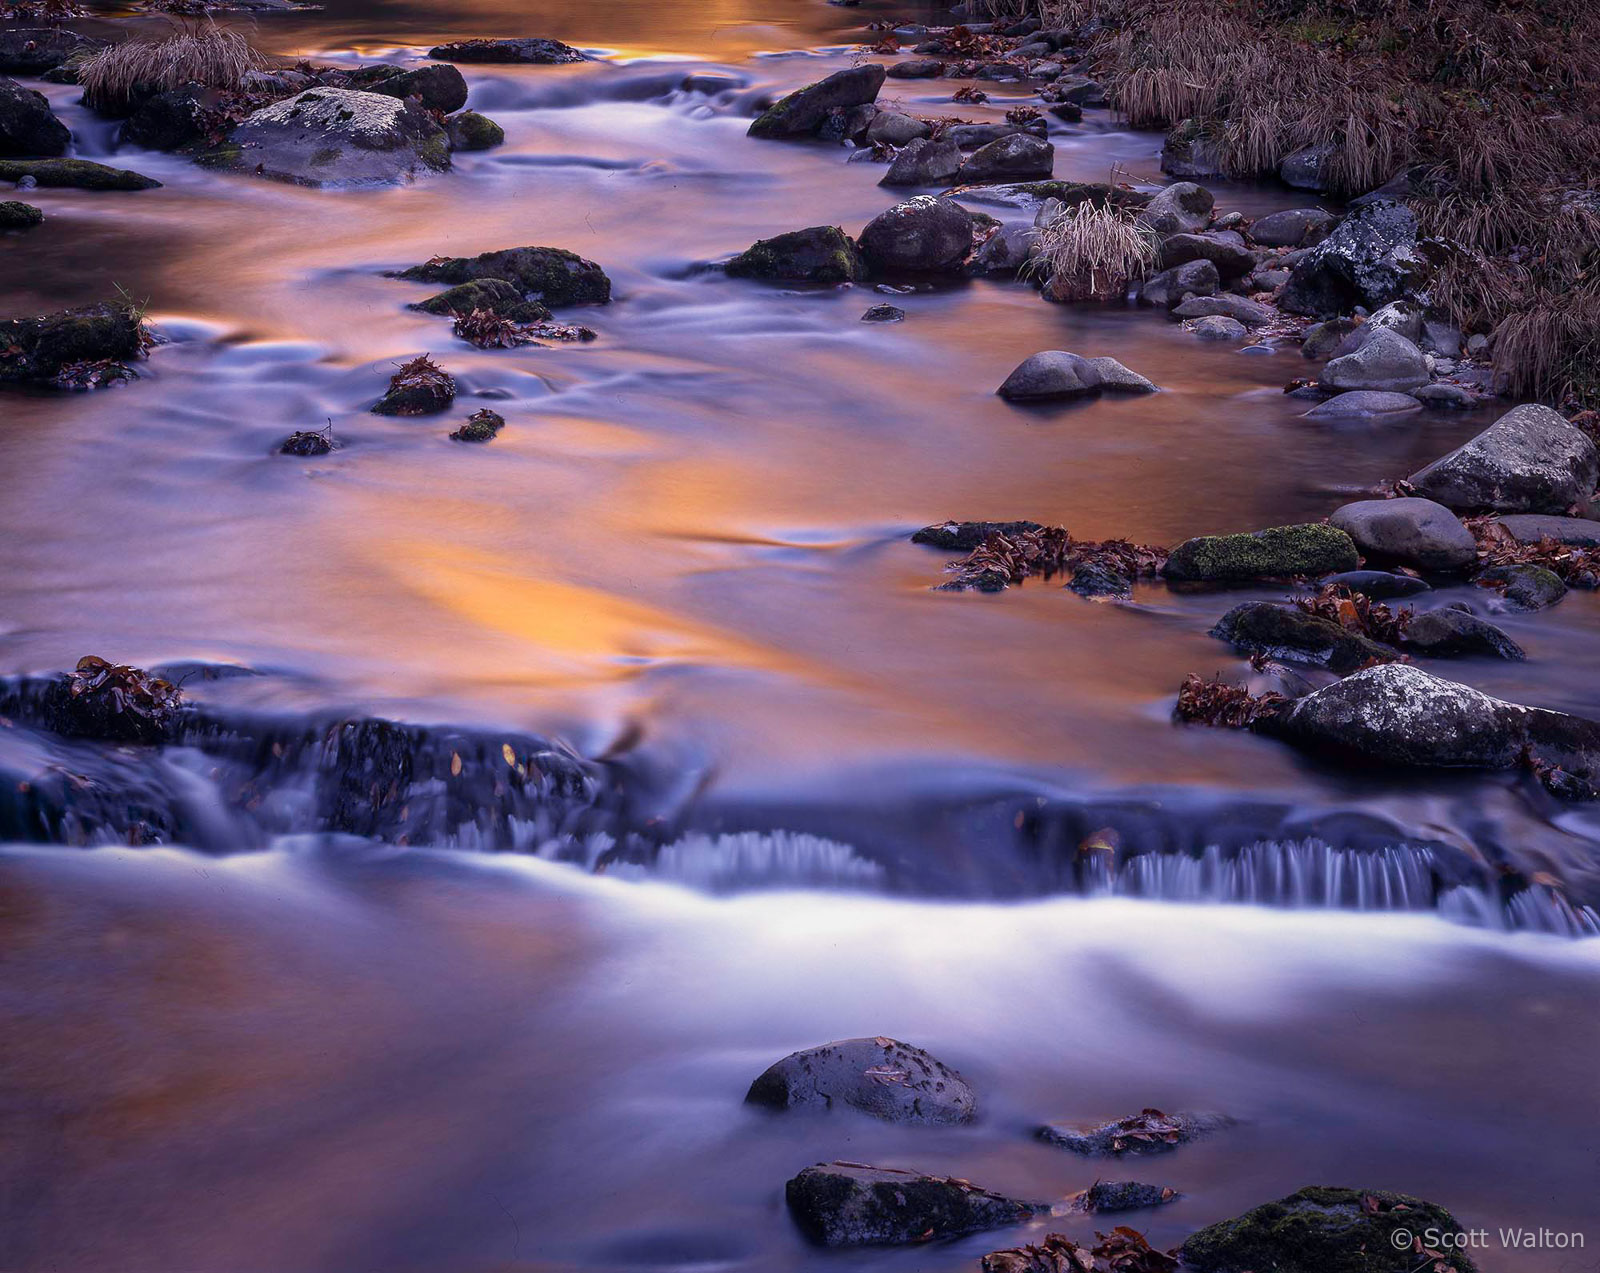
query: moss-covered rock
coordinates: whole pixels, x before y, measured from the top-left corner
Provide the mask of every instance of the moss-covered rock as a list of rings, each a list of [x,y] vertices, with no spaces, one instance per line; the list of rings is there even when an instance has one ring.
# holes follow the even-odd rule
[[[43,212],[32,205],[18,201],[0,201],[0,231],[27,229],[41,224],[45,218]]]
[[[521,247],[488,252],[475,257],[436,258],[398,273],[400,278],[456,285],[482,279],[498,279],[512,284],[550,306],[609,303],[612,283],[599,265],[567,250],[547,247]]]
[[[16,182],[31,176],[40,187],[71,188],[100,191],[133,191],[158,188],[162,183],[133,171],[115,168],[81,159],[59,158],[55,159],[0,159],[0,180]]]
[[[438,316],[465,316],[477,311],[485,311],[518,323],[542,322],[551,318],[551,311],[542,303],[525,300],[516,286],[501,279],[480,279],[454,287],[408,307],[422,312]]]
[[[451,440],[480,443],[492,440],[505,425],[504,418],[492,410],[484,408],[473,413],[464,424],[449,434]]]
[[[872,103],[876,98],[885,77],[885,68],[880,64],[870,62],[840,70],[781,99],[756,119],[749,128],[748,135],[758,138],[778,139],[802,136],[815,132],[828,118],[831,112]]]
[[[143,351],[143,330],[140,315],[127,304],[105,303],[57,312],[43,316],[0,320],[0,382],[51,380],[71,365],[137,357]]]
[[[503,144],[505,140],[504,130],[495,121],[475,111],[463,110],[446,120],[446,127],[452,147],[459,151],[477,151],[486,150]]]
[[[1454,1234],[1462,1227],[1443,1207],[1408,1196],[1384,1191],[1310,1186],[1277,1201],[1259,1206],[1237,1218],[1212,1225],[1190,1236],[1180,1249],[1183,1262],[1205,1273],[1409,1273],[1426,1263],[1411,1243],[1394,1235],[1402,1231],[1416,1239],[1430,1229]],[[1462,1252],[1450,1251],[1448,1263],[1460,1273],[1473,1273],[1474,1263]]]
[[[728,263],[726,271],[731,277],[738,277],[833,284],[860,281],[867,277],[867,267],[854,241],[838,227],[819,226],[790,232],[759,241]]]
[[[1535,564],[1515,564],[1491,567],[1481,572],[1474,580],[1478,585],[1498,590],[1514,608],[1525,610],[1537,610],[1545,608],[1562,600],[1568,591],[1566,584],[1551,570]]]
[[[1396,651],[1323,617],[1311,614],[1295,606],[1252,600],[1230,610],[1211,631],[1211,635],[1228,643],[1241,652],[1260,653],[1279,660],[1324,666],[1337,673],[1350,673],[1372,662],[1390,662],[1400,657]]]
[[[1324,524],[1313,523],[1271,528],[1253,533],[1195,537],[1174,547],[1162,571],[1168,579],[1179,581],[1238,581],[1299,575],[1320,575],[1356,569],[1360,562],[1355,544],[1345,532]]]

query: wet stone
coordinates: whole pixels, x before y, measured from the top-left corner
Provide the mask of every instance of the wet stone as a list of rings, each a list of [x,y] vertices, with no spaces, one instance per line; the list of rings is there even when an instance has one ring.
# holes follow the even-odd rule
[[[1040,1141],[1086,1156],[1116,1156],[1166,1153],[1231,1125],[1233,1120],[1221,1115],[1206,1113],[1185,1113],[1165,1114],[1158,1110],[1146,1109],[1139,1114],[1099,1125],[1086,1126],[1061,1123],[1047,1124],[1038,1128],[1035,1134]]]
[[[1031,521],[1011,521],[1007,522],[979,521],[958,522],[951,521],[925,527],[910,536],[913,543],[928,545],[946,551],[969,552],[978,547],[991,535],[996,533],[1012,536],[1041,530],[1041,524]]]
[[[891,1123],[958,1124],[970,1122],[976,1114],[976,1095],[960,1075],[923,1050],[889,1038],[877,1037],[845,1040],[799,1051],[777,1062],[752,1082],[745,1102],[777,1109],[825,1111],[843,1105]]]
[[[1039,1204],[1009,1198],[960,1180],[929,1176],[907,1171],[837,1162],[806,1168],[786,1184],[786,1200],[795,1222],[809,1239],[824,1246],[891,1245],[949,1238],[1019,1224],[1046,1208]]]

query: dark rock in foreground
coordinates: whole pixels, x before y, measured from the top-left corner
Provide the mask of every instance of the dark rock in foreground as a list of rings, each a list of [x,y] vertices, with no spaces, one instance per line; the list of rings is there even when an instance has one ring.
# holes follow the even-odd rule
[[[1037,1138],[1049,1144],[1087,1156],[1113,1156],[1163,1153],[1232,1125],[1232,1120],[1222,1115],[1203,1113],[1185,1113],[1165,1114],[1158,1110],[1148,1109],[1137,1115],[1095,1126],[1084,1126],[1059,1123],[1047,1124],[1036,1129]]]
[[[889,272],[942,272],[956,269],[971,250],[974,221],[971,213],[950,199],[930,196],[917,196],[884,211],[867,224],[858,240],[862,254],[873,268]]]
[[[567,250],[547,247],[523,247],[486,252],[475,257],[436,258],[398,273],[400,278],[456,285],[483,279],[498,279],[515,285],[525,293],[553,307],[583,304],[605,304],[611,299],[611,282],[599,265]]]
[[[868,268],[855,242],[838,227],[816,226],[760,240],[727,264],[726,274],[736,277],[835,284],[865,280]]]
[[[447,43],[430,49],[428,57],[444,61],[468,63],[569,64],[587,60],[580,51],[558,40],[535,37],[492,39],[481,38]]]
[[[840,1041],[796,1052],[774,1064],[752,1083],[745,1102],[777,1109],[828,1110],[842,1104],[877,1118],[896,1123],[959,1124],[970,1122],[976,1114],[976,1096],[963,1077],[923,1050],[891,1039],[876,1037]]]
[[[1325,618],[1310,614],[1296,606],[1251,600],[1231,609],[1209,632],[1242,652],[1260,653],[1287,662],[1307,663],[1341,673],[1351,672],[1373,661],[1389,661],[1398,657],[1396,651]]]
[[[825,122],[832,111],[870,104],[875,101],[885,76],[884,67],[874,62],[838,71],[779,100],[751,124],[747,134],[755,138],[778,139],[806,136],[814,132]]]
[[[0,76],[0,154],[11,156],[58,156],[65,153],[71,141],[71,131],[56,118],[43,94]]]
[[[0,201],[0,231],[19,230],[35,227],[44,221],[44,213],[39,209],[23,201]]]
[[[1381,1190],[1363,1191],[1345,1188],[1311,1187],[1255,1208],[1234,1219],[1214,1224],[1190,1236],[1179,1251],[1184,1262],[1201,1273],[1383,1273],[1412,1273],[1437,1263],[1426,1255],[1420,1240],[1427,1230],[1456,1235],[1463,1228],[1447,1210],[1426,1201]],[[1444,1261],[1460,1273],[1473,1273],[1475,1265],[1463,1252],[1451,1248]]]
[[[1313,523],[1265,529],[1254,533],[1196,537],[1174,547],[1162,571],[1166,578],[1177,581],[1239,581],[1300,575],[1320,575],[1356,569],[1360,563],[1356,547],[1347,534],[1331,526]]]
[[[924,544],[948,551],[969,552],[978,547],[992,534],[999,533],[1011,536],[1043,529],[1040,523],[1029,521],[996,522],[988,521],[956,522],[951,521],[925,527],[910,536],[913,543]]]
[[[1472,440],[1411,476],[1408,483],[1419,493],[1454,509],[1560,514],[1572,506],[1585,504],[1594,492],[1600,473],[1600,454],[1589,436],[1548,407],[1527,404],[1512,409]]]
[[[0,159],[0,181],[16,182],[31,176],[41,188],[74,188],[99,191],[134,191],[159,188],[162,183],[129,170],[115,168],[90,161],[71,158],[48,159]]]
[[[143,351],[143,333],[140,317],[129,305],[106,303],[97,305],[61,311],[38,317],[0,320],[0,381],[45,381],[74,364],[136,358]]]
[[[786,1184],[786,1200],[796,1223],[810,1240],[826,1246],[901,1244],[949,1238],[1019,1224],[1047,1207],[1009,1198],[959,1180],[921,1175],[913,1172],[838,1162],[806,1168]]]

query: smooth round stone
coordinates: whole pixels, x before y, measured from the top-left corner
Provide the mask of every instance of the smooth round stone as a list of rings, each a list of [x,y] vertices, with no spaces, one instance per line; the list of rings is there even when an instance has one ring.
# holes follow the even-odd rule
[[[1407,394],[1385,391],[1353,390],[1336,395],[1306,413],[1304,418],[1319,419],[1369,419],[1402,415],[1421,410],[1422,404],[1415,398]]]

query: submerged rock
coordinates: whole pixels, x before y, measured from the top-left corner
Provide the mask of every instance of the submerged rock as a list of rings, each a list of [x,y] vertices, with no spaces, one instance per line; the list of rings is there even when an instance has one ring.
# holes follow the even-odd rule
[[[568,64],[588,60],[580,51],[558,40],[537,37],[495,39],[479,38],[447,43],[430,49],[428,56],[442,61],[470,63]]]
[[[1372,310],[1405,296],[1421,279],[1426,265],[1417,245],[1417,225],[1412,212],[1403,204],[1383,199],[1355,208],[1327,237],[1313,247],[1298,261],[1278,300],[1285,310],[1318,318],[1349,314],[1357,305]]]
[[[859,237],[860,250],[873,269],[895,272],[942,272],[956,269],[971,250],[974,221],[972,214],[950,199],[931,196],[918,196],[889,208],[869,222]]]
[[[60,311],[41,316],[0,320],[0,381],[48,381],[74,365],[135,358],[143,351],[144,339],[141,317],[131,306],[119,303],[104,303]]]
[[[1477,542],[1471,532],[1449,509],[1433,501],[1420,498],[1402,498],[1390,500],[1366,500],[1344,505],[1329,517],[1330,524],[1348,534],[1362,553],[1430,571],[1460,570],[1476,562]]]
[[[40,209],[23,201],[0,201],[0,231],[29,229],[43,223],[44,215]]]
[[[1426,1257],[1422,1235],[1430,1230],[1454,1235],[1464,1228],[1446,1209],[1416,1198],[1381,1190],[1308,1187],[1279,1200],[1259,1206],[1234,1219],[1213,1224],[1188,1237],[1179,1251],[1184,1263],[1202,1273],[1255,1273],[1265,1269],[1278,1273],[1413,1273],[1436,1262]],[[1445,1261],[1460,1273],[1473,1273],[1475,1267],[1469,1256],[1452,1247]]]
[[[992,534],[998,533],[1010,536],[1041,530],[1041,524],[1031,521],[1016,521],[1002,522],[982,521],[960,522],[951,521],[925,527],[910,536],[913,543],[929,545],[947,551],[969,552],[978,547]]]
[[[463,110],[447,119],[445,125],[452,148],[457,151],[467,152],[487,150],[503,144],[505,140],[505,134],[501,126],[491,119],[475,111]]]
[[[1337,673],[1351,672],[1373,661],[1389,661],[1398,657],[1396,651],[1325,618],[1310,614],[1296,606],[1251,600],[1231,609],[1211,630],[1209,634],[1227,642],[1238,651],[1263,654],[1279,660],[1321,666]]]
[[[796,1052],[775,1063],[751,1084],[745,1102],[783,1110],[830,1110],[839,1104],[888,1122],[924,1124],[965,1124],[976,1115],[976,1095],[962,1076],[923,1050],[886,1037],[848,1039]]]
[[[1347,587],[1353,592],[1378,600],[1406,597],[1430,591],[1430,587],[1425,581],[1408,575],[1391,573],[1375,570],[1356,570],[1334,574],[1321,580],[1322,585],[1341,585]]]
[[[65,153],[71,142],[71,131],[56,118],[43,94],[0,76],[0,156],[58,156]]]
[[[864,280],[867,276],[866,264],[855,242],[838,227],[816,226],[761,240],[726,264],[728,276],[737,277],[834,284]]]
[[[1099,1125],[1047,1124],[1036,1129],[1036,1137],[1046,1143],[1086,1156],[1114,1156],[1164,1153],[1230,1126],[1233,1120],[1218,1114],[1181,1112],[1169,1115],[1154,1109],[1146,1109],[1139,1114]]]
[[[809,135],[817,130],[834,110],[866,105],[875,101],[885,76],[884,66],[876,63],[867,63],[838,71],[783,98],[767,110],[751,124],[747,135],[758,138],[779,139]]]
[[[50,188],[74,188],[99,191],[134,191],[159,188],[162,183],[133,171],[111,167],[90,161],[72,158],[47,159],[0,159],[0,181],[18,182],[31,177],[38,186]]]
[[[475,257],[436,258],[400,272],[398,277],[427,282],[460,284],[482,279],[500,279],[553,307],[583,304],[605,304],[611,299],[611,282],[600,266],[572,252],[551,247],[521,247],[483,253]]]
[[[1391,418],[1419,411],[1423,405],[1418,399],[1403,393],[1369,390],[1349,390],[1340,393],[1306,412],[1304,418],[1346,420]]]
[[[408,179],[420,171],[444,171],[450,167],[450,150],[445,131],[418,102],[350,89],[314,88],[258,110],[232,131],[227,142],[199,158],[208,166],[227,167],[304,185],[387,184]]]
[[[1420,493],[1454,509],[1558,514],[1588,501],[1600,476],[1600,455],[1590,437],[1548,407],[1529,404],[1516,407],[1469,442],[1411,476],[1408,483]]]
[[[1301,575],[1321,575],[1356,569],[1360,564],[1356,546],[1345,532],[1318,522],[1265,529],[1257,532],[1192,538],[1172,549],[1162,573],[1174,581],[1240,581]]]
[[[786,1201],[797,1224],[808,1239],[825,1246],[900,1244],[950,1238],[1021,1223],[1047,1207],[999,1195],[962,1181],[894,1169],[838,1162],[806,1168],[786,1184]]]
[[[1058,350],[1047,350],[1032,355],[1015,368],[996,392],[1008,401],[1031,401],[1074,398],[1098,392],[1102,383],[1101,373],[1090,361],[1074,353]]]
[[[433,315],[462,317],[481,310],[520,323],[542,322],[551,318],[551,311],[542,303],[525,300],[517,287],[503,279],[484,278],[456,286],[425,300],[411,304],[409,308]]]
[[[1403,644],[1405,650],[1436,658],[1480,655],[1514,661],[1524,660],[1526,655],[1522,648],[1500,629],[1463,610],[1447,607],[1415,614],[1406,627]]]

